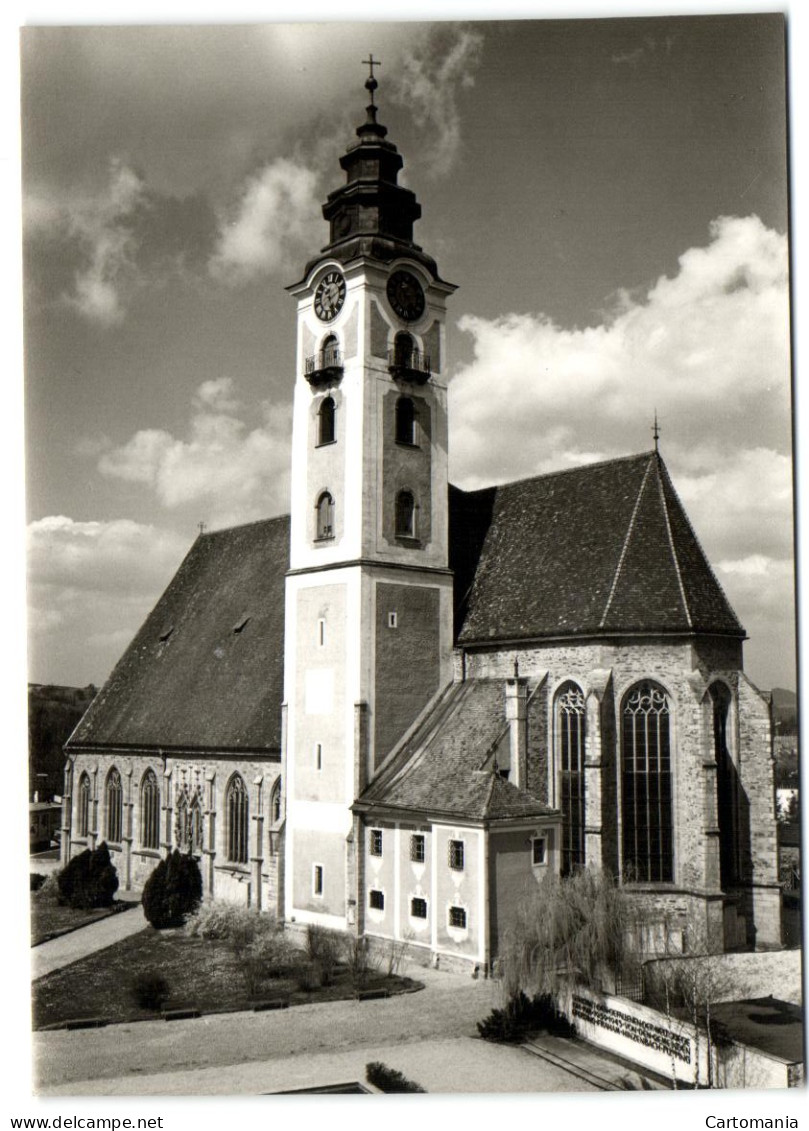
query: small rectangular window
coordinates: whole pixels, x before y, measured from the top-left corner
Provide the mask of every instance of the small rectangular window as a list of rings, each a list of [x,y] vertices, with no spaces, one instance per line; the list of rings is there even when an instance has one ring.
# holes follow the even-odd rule
[[[325,647],[326,639],[326,619],[320,618],[317,623],[317,641],[319,647]]]
[[[412,834],[410,840],[410,857],[411,861],[421,863],[425,862],[425,836],[422,834]]]
[[[532,839],[532,860],[534,866],[547,864],[547,842],[545,837],[537,837]]]
[[[370,853],[372,856],[381,857],[383,850],[383,835],[381,829],[372,829],[370,832]]]
[[[384,899],[384,892],[377,890],[369,890],[369,908],[380,911],[384,911],[385,900]]]
[[[316,771],[320,771],[322,768],[322,743],[316,743],[315,745],[314,758]]]
[[[464,869],[464,842],[461,840],[455,840],[451,839],[448,843],[448,861],[450,869],[461,871]]]
[[[316,864],[313,867],[313,894],[316,896],[323,896],[323,887],[324,871],[322,865]]]
[[[396,629],[398,625],[397,611],[389,611],[388,614],[388,618],[387,623],[389,629]]]
[[[411,900],[410,913],[412,918],[427,919],[427,903],[425,899],[417,897],[413,897]]]
[[[467,926],[467,917],[466,910],[461,907],[453,906],[449,908],[449,915],[448,919],[450,927],[454,928],[465,929]]]

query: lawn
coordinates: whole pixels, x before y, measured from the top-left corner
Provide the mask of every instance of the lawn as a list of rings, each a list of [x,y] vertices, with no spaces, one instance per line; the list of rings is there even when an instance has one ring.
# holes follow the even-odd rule
[[[358,987],[348,967],[338,966],[331,985],[301,989],[301,983],[311,987],[314,980],[301,951],[302,972],[292,976],[274,977],[269,966],[259,979],[229,941],[191,936],[180,929],[159,931],[150,927],[95,954],[36,980],[32,988],[34,1029],[52,1026],[74,1019],[102,1018],[110,1022],[127,1022],[149,1019],[159,1015],[136,1004],[132,986],[139,974],[160,973],[171,989],[164,1010],[196,1009],[202,1012],[222,1012],[252,1009],[257,1003],[277,998],[288,999],[291,1005],[353,997]],[[386,973],[385,967],[367,974],[362,988],[370,991],[383,989],[394,995],[422,988],[420,982]]]
[[[35,946],[50,939],[125,910],[134,904],[124,902],[114,902],[111,907],[86,910],[72,908],[60,905],[51,897],[32,893],[30,907],[31,917],[31,945]]]

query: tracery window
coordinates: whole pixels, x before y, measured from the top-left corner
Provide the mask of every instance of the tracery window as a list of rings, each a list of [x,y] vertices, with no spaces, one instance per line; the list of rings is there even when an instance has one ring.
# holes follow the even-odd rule
[[[204,818],[201,800],[199,794],[195,792],[189,799],[188,793],[183,790],[178,795],[176,803],[176,811],[175,822],[177,847],[184,852],[189,852],[195,855],[202,855],[204,840]]]
[[[107,840],[114,843],[120,843],[122,836],[123,794],[121,778],[117,768],[113,767],[109,772],[106,780],[105,795],[106,825],[105,835]]]
[[[336,440],[335,419],[335,401],[331,396],[327,396],[322,402],[318,411],[318,443],[321,445],[332,443]]]
[[[717,682],[710,686],[714,744],[714,754],[716,762],[717,814],[719,830],[720,864],[720,882],[723,889],[734,886],[738,879],[739,784],[737,771],[729,749],[728,738],[728,727],[731,699],[730,690],[722,683]]]
[[[397,536],[415,538],[415,522],[416,508],[414,494],[408,490],[402,490],[396,495],[395,516],[395,532]]]
[[[624,700],[622,715],[622,836],[624,877],[628,880],[659,882],[670,882],[673,878],[672,784],[670,725],[670,705],[665,691],[655,683],[645,681],[630,690]]]
[[[77,798],[77,824],[79,837],[87,837],[90,831],[91,786],[89,777],[86,772],[82,772],[79,782]]]
[[[403,396],[397,400],[395,414],[395,438],[397,442],[409,445],[415,445],[415,427],[416,417],[414,401],[410,398]]]
[[[226,793],[227,858],[229,862],[246,864],[248,860],[249,830],[249,811],[247,787],[240,775],[235,775],[229,782]]]
[[[326,540],[334,538],[334,501],[332,496],[328,491],[324,491],[318,498],[316,510],[317,514],[317,525],[316,536],[318,540]]]
[[[585,701],[581,690],[573,681],[563,684],[556,696],[556,749],[560,802],[563,818],[561,856],[561,872],[563,876],[569,875],[585,864],[585,843],[584,839],[585,817],[585,786],[584,763],[585,729]]]
[[[160,823],[160,794],[157,778],[153,770],[148,769],[144,775],[141,783],[140,800],[140,838],[141,846],[146,849],[158,849],[159,845]]]

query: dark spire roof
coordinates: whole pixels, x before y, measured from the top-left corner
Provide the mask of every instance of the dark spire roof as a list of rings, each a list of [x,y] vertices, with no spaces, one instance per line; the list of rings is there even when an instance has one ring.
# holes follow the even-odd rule
[[[371,76],[364,84],[370,93],[370,102],[366,109],[366,119],[355,131],[358,138],[340,159],[340,164],[346,175],[346,184],[330,193],[323,207],[323,215],[330,225],[330,242],[305,267],[304,278],[325,254],[346,263],[361,256],[372,257],[386,263],[404,255],[423,264],[433,277],[438,278],[437,265],[413,239],[413,225],[421,217],[421,207],[412,191],[398,184],[398,175],[403,165],[403,160],[395,145],[387,139],[387,128],[378,121],[378,110],[373,97],[379,83]]]
[[[450,565],[456,573],[456,634],[461,645],[558,637],[647,633],[695,633],[745,635],[704,555],[657,450],[469,493],[453,491],[450,496]]]

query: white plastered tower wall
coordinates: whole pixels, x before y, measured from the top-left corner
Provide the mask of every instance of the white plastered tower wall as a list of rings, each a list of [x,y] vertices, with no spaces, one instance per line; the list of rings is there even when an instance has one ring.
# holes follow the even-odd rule
[[[325,254],[292,291],[298,302],[296,377],[294,398],[290,569],[286,587],[285,698],[287,706],[285,907],[287,918],[346,929],[358,924],[351,893],[357,888],[351,862],[358,832],[350,806],[387,751],[398,711],[423,706],[424,686],[408,688],[405,670],[400,694],[393,691],[393,671],[409,651],[427,652],[432,692],[452,678],[452,579],[448,566],[447,461],[447,403],[445,373],[445,303],[455,288],[436,279],[417,258],[400,257],[385,263],[364,256],[346,264]],[[420,356],[434,351],[430,378],[415,383],[392,375],[389,356],[398,333],[407,332]],[[423,314],[405,323],[389,303],[385,289],[392,273],[404,270],[418,280],[425,297]],[[419,513],[414,538],[398,539],[392,526],[397,488],[410,486],[415,476]],[[345,300],[335,317],[323,321],[315,312],[315,297],[326,274],[338,272],[345,279]],[[417,406],[417,432],[412,450],[397,444],[393,431],[396,400],[410,397]],[[342,366],[332,378],[310,383],[306,375],[307,359],[320,354],[327,339],[336,340]],[[333,497],[333,533],[318,539],[316,506],[324,491]],[[319,409],[327,396],[334,402],[334,442],[319,443]]]

